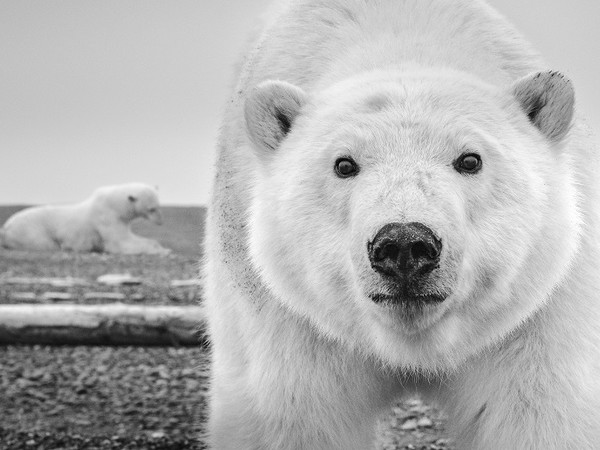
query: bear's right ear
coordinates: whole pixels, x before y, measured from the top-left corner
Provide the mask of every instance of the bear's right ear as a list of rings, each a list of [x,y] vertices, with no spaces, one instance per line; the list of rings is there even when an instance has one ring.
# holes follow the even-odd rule
[[[262,153],[272,153],[291,130],[292,126],[302,107],[307,102],[307,95],[303,90],[289,83],[281,81],[267,81],[258,85],[246,100],[244,108],[247,133],[256,151]]]
[[[512,88],[512,92],[531,122],[535,126],[551,141],[559,141],[566,135],[570,127],[574,111],[574,89],[569,79],[559,72],[553,71],[545,71],[531,74],[517,81]]]

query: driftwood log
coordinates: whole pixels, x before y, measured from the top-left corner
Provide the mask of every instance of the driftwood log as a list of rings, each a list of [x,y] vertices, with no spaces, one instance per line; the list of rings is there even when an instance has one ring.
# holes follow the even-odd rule
[[[101,305],[82,305],[70,304],[32,305],[22,304],[0,305],[0,344],[87,345],[99,345],[120,346],[124,345],[145,346],[196,346],[205,344],[202,307],[196,306],[145,306],[114,303]]]

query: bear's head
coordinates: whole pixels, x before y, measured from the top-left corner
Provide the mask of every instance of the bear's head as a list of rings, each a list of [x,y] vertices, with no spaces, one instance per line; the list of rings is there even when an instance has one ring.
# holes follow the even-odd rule
[[[131,208],[133,218],[142,217],[158,225],[162,225],[162,215],[159,206],[159,202],[157,190],[147,185],[139,183],[141,184],[131,184],[128,188],[127,196],[130,208]]]
[[[511,331],[540,308],[566,272],[578,246],[579,221],[570,155],[565,144],[573,113],[574,94],[570,82],[556,71],[532,74],[501,90],[462,73],[442,70],[436,72],[416,70],[408,72],[374,71],[310,94],[282,80],[261,83],[246,99],[245,114],[249,142],[255,156],[253,199],[249,215],[249,244],[252,262],[279,302],[329,336],[395,367],[422,370],[447,370]]]

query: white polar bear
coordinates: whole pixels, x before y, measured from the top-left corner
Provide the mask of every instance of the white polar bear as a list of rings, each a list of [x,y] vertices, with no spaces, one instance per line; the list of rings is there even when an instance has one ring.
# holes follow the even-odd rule
[[[96,189],[90,197],[81,203],[70,205],[48,205],[27,208],[16,213],[8,219],[1,231],[3,245],[8,248],[44,251],[61,250],[84,252],[101,251],[111,253],[138,254],[142,253],[153,254],[167,254],[171,251],[163,247],[157,241],[136,235],[130,230],[130,223],[135,219],[141,217],[160,225],[162,221],[157,192],[153,187],[142,183],[128,183],[117,185],[107,186]]]
[[[439,401],[446,407],[458,449],[592,449],[600,443],[600,197],[598,153],[580,119],[573,119],[574,95],[570,81],[550,70],[528,43],[488,5],[477,0],[297,0],[279,3],[245,64],[225,118],[207,227],[206,304],[213,362],[208,439],[214,449],[370,449],[377,417],[399,397],[416,392]]]

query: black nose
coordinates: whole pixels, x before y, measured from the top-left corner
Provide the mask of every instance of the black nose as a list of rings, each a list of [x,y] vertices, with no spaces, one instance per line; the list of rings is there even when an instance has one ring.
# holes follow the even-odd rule
[[[410,223],[393,223],[387,224],[379,230],[372,242],[368,243],[368,252],[372,268],[382,274],[397,278],[404,279],[425,274],[435,268],[439,261],[442,248],[442,241],[436,237],[431,229],[420,223],[412,222]]]

